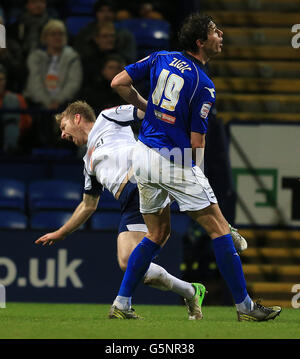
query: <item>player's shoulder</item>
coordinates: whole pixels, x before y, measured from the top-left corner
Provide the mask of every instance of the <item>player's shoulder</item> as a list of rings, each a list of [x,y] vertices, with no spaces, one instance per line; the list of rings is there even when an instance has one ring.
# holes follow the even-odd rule
[[[127,105],[121,105],[110,108],[109,108],[102,110],[99,116],[100,118],[100,116],[105,118],[106,117],[112,117],[119,116],[126,113],[132,113],[134,106],[130,104],[125,104]]]
[[[202,87],[205,87],[206,86],[210,88],[215,88],[215,86],[213,82],[209,77],[208,75],[204,73],[204,74],[201,78],[201,83]]]
[[[98,117],[96,122],[112,123],[113,122],[119,124],[123,126],[127,123],[137,120],[137,110],[133,105],[129,104],[123,104],[125,105],[121,105],[103,110]]]
[[[172,51],[163,50],[155,52],[154,52],[149,56],[151,56],[153,60],[160,59],[171,58],[175,56],[179,57],[179,56],[183,55],[181,53],[177,51]]]

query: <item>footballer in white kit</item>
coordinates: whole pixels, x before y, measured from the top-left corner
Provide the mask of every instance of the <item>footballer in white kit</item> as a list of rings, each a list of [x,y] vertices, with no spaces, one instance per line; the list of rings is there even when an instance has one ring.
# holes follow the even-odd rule
[[[120,201],[122,214],[119,229],[119,234],[124,230],[147,232],[147,228],[139,211],[139,196],[132,168],[132,157],[136,142],[130,123],[138,119],[137,114],[137,109],[130,105],[125,105],[105,110],[101,112],[88,136],[87,151],[84,160],[85,166],[84,170],[85,180],[85,185],[84,192],[88,194],[93,193],[98,193],[104,187],[113,194],[116,199]]]
[[[51,245],[58,241],[62,240],[68,235],[80,227],[97,209],[103,187],[110,191],[121,204],[121,218],[119,226],[118,245],[118,261],[122,270],[126,269],[128,259],[131,253],[147,232],[147,228],[139,209],[139,192],[133,175],[132,164],[133,152],[136,146],[136,141],[130,125],[133,121],[143,118],[144,113],[131,105],[124,105],[102,111],[96,120],[93,110],[86,102],[76,101],[68,106],[65,111],[60,114],[56,115],[56,120],[60,127],[62,139],[71,141],[78,146],[87,145],[87,151],[84,157],[84,170],[85,182],[83,200],[74,211],[71,217],[62,227],[55,231],[44,235],[36,240],[37,244]],[[202,314],[199,310],[193,285],[177,278],[168,273],[164,268],[152,262],[149,267],[144,277],[143,283],[161,290],[170,290],[188,299],[188,310],[190,319],[200,319]],[[135,318],[134,310],[130,309],[126,317]],[[124,320],[124,313],[120,312],[117,317]]]

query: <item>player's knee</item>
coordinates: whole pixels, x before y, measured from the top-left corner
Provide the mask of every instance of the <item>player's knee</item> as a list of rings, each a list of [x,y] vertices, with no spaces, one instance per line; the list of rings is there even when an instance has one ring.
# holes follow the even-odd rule
[[[128,259],[127,257],[118,257],[118,263],[121,270],[125,272],[127,267]]]
[[[156,243],[160,245],[164,243],[170,236],[170,234],[171,230],[170,225],[164,225],[162,226],[161,226],[150,233],[150,239]]]

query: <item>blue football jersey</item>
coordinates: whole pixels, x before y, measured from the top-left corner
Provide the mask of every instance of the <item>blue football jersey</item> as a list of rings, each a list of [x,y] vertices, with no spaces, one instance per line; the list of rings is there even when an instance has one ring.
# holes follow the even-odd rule
[[[134,82],[136,82],[146,79],[150,79],[150,91],[146,113],[140,131],[139,140],[151,148],[159,149],[166,148],[170,150],[179,147],[183,154],[184,148],[191,148],[190,136],[192,131],[204,134],[207,132],[207,124],[209,112],[215,101],[216,96],[214,84],[204,71],[203,66],[197,59],[184,52],[175,52],[162,51],[153,53],[149,56],[135,63],[124,67]]]

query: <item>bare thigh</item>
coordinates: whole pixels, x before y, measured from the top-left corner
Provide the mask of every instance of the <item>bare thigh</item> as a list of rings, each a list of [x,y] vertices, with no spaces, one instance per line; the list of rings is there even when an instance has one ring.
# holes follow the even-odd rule
[[[120,233],[117,239],[117,253],[118,261],[120,268],[124,271],[126,270],[128,259],[130,255],[135,248],[141,241],[146,234],[145,232],[135,231],[126,231]]]
[[[219,204],[211,204],[211,205],[199,211],[187,212],[189,216],[203,227],[206,231],[209,236],[213,239],[230,233],[230,229],[229,228],[228,223],[224,217],[218,205]]]

